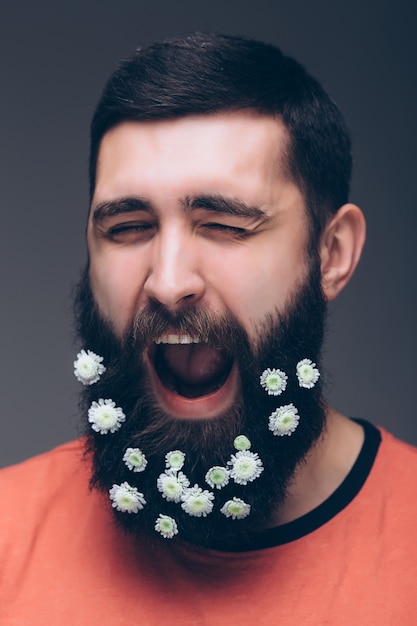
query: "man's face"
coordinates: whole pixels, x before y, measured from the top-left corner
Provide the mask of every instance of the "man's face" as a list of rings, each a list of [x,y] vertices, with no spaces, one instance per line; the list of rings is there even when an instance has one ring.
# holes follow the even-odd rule
[[[288,137],[282,124],[274,119],[241,112],[158,122],[125,122],[110,130],[103,138],[98,157],[96,184],[88,227],[91,288],[100,313],[109,322],[119,337],[128,329],[136,314],[150,304],[159,303],[175,315],[192,308],[221,316],[233,315],[255,345],[260,331],[269,314],[284,313],[291,297],[307,276],[308,221],[301,191],[284,175]],[[165,332],[161,340],[170,342],[198,340],[202,343],[186,347],[149,345],[145,358],[154,397],[164,411],[175,418],[196,419],[213,417],[227,411],[239,398],[240,386],[237,370],[222,351],[206,347],[203,337],[188,337],[176,330],[169,338]],[[162,351],[162,361],[173,370],[175,383],[166,380],[156,362],[156,350]]]

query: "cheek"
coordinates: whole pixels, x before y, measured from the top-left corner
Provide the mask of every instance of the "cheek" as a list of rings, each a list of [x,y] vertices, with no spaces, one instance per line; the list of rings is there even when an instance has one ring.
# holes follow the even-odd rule
[[[128,262],[122,263],[116,260],[109,263],[100,262],[90,263],[90,283],[94,298],[101,313],[106,318],[111,320],[116,332],[122,332],[130,322],[137,308],[138,295],[140,291],[141,277],[133,264]]]
[[[297,257],[291,257],[286,254],[282,255],[276,254],[259,254],[252,258],[250,262],[246,262],[242,259],[229,264],[225,259],[219,269],[221,280],[217,283],[222,285],[222,300],[243,325],[250,335],[256,330],[259,322],[266,314],[277,309],[281,311],[285,308],[289,297],[294,291],[305,274],[305,262]]]

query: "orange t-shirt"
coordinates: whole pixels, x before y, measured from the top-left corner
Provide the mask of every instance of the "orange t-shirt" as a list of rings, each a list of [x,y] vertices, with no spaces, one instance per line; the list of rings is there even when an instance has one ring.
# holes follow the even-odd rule
[[[281,545],[242,552],[225,552],[195,549],[187,545],[156,541],[151,538],[135,539],[122,533],[113,523],[108,501],[88,488],[89,465],[81,459],[82,443],[74,442],[0,472],[1,515],[0,522],[0,625],[5,626],[113,626],[124,624],[166,626],[232,626],[293,625],[336,626],[409,626],[417,624],[417,450],[382,432],[382,441],[370,473],[354,498],[318,527]]]

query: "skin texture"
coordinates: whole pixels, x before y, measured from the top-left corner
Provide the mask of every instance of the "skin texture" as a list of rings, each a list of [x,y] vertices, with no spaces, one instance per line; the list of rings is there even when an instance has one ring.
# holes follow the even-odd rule
[[[192,304],[219,313],[232,312],[253,340],[256,328],[268,313],[285,309],[289,298],[306,274],[306,249],[308,241],[308,227],[304,197],[295,184],[284,175],[283,159],[288,145],[287,131],[277,119],[240,112],[157,122],[125,122],[110,130],[103,138],[99,153],[95,193],[93,197],[88,227],[91,287],[101,314],[111,322],[117,334],[121,335],[137,312],[150,301],[160,302],[175,313]],[[326,432],[295,477],[285,507],[278,510],[272,524],[294,519],[323,501],[341,482],[353,464],[362,444],[362,429],[329,407]],[[365,236],[365,218],[356,206],[347,203],[328,223],[319,242],[323,291],[328,300],[334,299],[350,279],[359,259]],[[240,389],[237,378],[230,380],[226,390],[202,404],[200,399],[175,403],[159,385],[153,386],[160,405],[175,416],[195,419],[216,414],[231,405]]]

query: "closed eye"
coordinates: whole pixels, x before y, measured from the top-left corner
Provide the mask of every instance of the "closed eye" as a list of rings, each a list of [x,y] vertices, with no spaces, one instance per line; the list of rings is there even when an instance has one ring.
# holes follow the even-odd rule
[[[239,238],[243,238],[250,235],[250,231],[248,231],[244,228],[234,226],[227,224],[214,222],[210,223],[200,224],[200,228],[204,230],[210,231],[214,234],[217,233],[220,235],[229,235],[234,236]]]
[[[109,228],[105,234],[105,237],[115,242],[126,243],[133,243],[137,241],[146,241],[150,239],[154,232],[154,224],[147,222],[129,222],[115,225]]]

